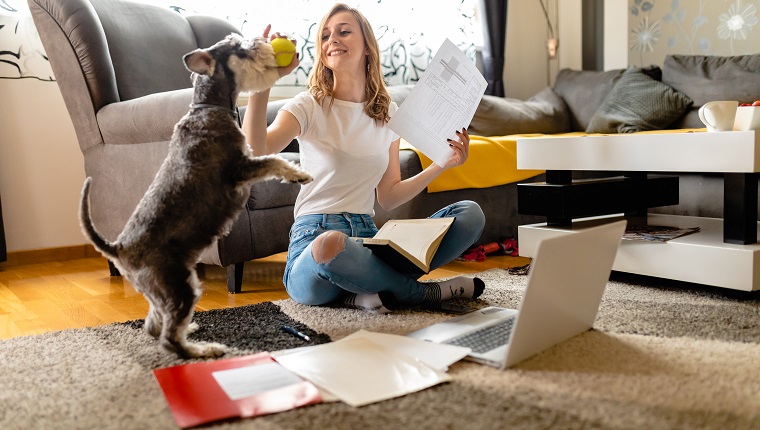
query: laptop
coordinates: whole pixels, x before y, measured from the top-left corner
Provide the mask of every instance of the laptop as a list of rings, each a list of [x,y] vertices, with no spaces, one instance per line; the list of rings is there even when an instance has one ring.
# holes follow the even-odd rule
[[[529,271],[526,287],[519,310],[496,307],[486,307],[427,327],[409,334],[410,337],[438,343],[447,343],[471,347],[472,351],[466,359],[504,369],[518,363],[552,346],[590,329],[595,319],[626,225],[626,220],[578,230],[540,241]]]

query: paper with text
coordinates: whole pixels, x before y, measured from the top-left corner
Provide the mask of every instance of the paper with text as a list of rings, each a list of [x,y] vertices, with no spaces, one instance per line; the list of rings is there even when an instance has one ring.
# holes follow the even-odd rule
[[[418,359],[435,370],[446,371],[450,365],[464,358],[471,353],[471,349],[466,347],[430,342],[405,336],[390,334],[373,332],[365,330],[360,330],[344,338],[344,339],[365,338],[383,347],[408,356]]]
[[[456,131],[468,127],[487,87],[487,82],[471,60],[467,58],[461,50],[448,39],[446,39],[417,83],[389,122],[388,127],[418,149],[439,166],[444,166],[453,153],[446,139],[457,140]]]
[[[286,369],[279,363],[273,362],[271,363],[212,372],[212,375],[228,397],[232,400],[237,400],[279,388],[302,382],[303,380],[296,375]]]
[[[276,360],[288,369],[321,388],[331,393],[347,404],[357,407],[415,392],[451,380],[448,375],[425,364],[417,359],[382,346],[366,338],[346,338],[300,351],[277,356]]]

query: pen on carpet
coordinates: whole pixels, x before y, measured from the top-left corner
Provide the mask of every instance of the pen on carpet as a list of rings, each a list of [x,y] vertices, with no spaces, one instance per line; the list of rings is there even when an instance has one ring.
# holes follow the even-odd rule
[[[287,325],[282,325],[281,330],[288,333],[300,338],[301,339],[307,342],[310,342],[310,337],[292,327]]]

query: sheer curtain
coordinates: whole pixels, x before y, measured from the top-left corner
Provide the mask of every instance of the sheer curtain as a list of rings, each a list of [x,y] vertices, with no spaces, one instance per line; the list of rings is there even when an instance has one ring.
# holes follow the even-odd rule
[[[410,84],[417,81],[430,62],[441,43],[447,38],[460,48],[474,62],[476,58],[476,52],[483,44],[483,33],[476,9],[477,0],[345,0],[347,4],[360,10],[370,21],[383,53],[383,71],[389,85]],[[298,71],[278,81],[279,86],[306,86],[315,54],[314,35],[319,20],[334,3],[315,0],[255,0],[243,2],[236,0],[133,0],[173,9],[182,14],[208,14],[228,20],[238,27],[245,36],[260,35],[267,24],[272,24],[274,30],[289,34],[298,41],[298,49],[302,60]],[[0,0],[0,78],[30,77],[50,81],[55,80],[31,19],[26,0]],[[12,54],[23,52],[23,60]],[[488,52],[499,52],[498,46]],[[487,63],[498,63],[489,58]],[[497,5],[504,0],[493,1]]]
[[[360,1],[346,1],[345,3],[360,10],[371,23],[383,54],[383,71],[388,85],[409,84],[416,82],[430,62],[441,43],[448,38],[475,62],[476,50],[482,43],[482,32],[475,13],[475,0],[364,0]],[[140,0],[148,3],[159,4],[172,8],[183,14],[201,13],[218,16],[228,20],[238,27],[246,37],[260,35],[267,24],[271,24],[274,31],[285,33],[296,39],[301,60],[298,70],[278,82],[279,86],[306,86],[315,55],[315,32],[319,21],[334,3],[314,0],[278,0],[263,7],[263,2],[241,2],[237,0],[219,0],[212,2],[205,0]],[[264,7],[264,12],[257,11]]]

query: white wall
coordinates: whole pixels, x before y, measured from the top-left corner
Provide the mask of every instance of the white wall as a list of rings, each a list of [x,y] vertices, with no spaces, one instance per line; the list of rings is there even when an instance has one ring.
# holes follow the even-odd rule
[[[505,96],[520,99],[527,99],[538,92],[549,84],[549,79],[554,76],[549,74],[548,55],[546,45],[547,33],[545,19],[540,5],[537,0],[510,0],[508,10],[504,81]]]
[[[0,100],[4,107],[0,123],[0,192],[8,252],[81,245],[87,243],[80,231],[77,216],[79,195],[84,178],[83,160],[73,129],[56,83],[42,82],[35,79],[0,79]],[[558,58],[547,63],[545,22],[541,8],[536,0],[511,0],[509,6],[505,80],[506,97],[526,99],[547,86],[547,69],[552,80],[559,68],[569,67],[579,69],[581,65],[580,45],[581,0],[551,0],[550,11],[561,20],[555,27],[560,45]],[[605,49],[625,53],[627,49],[624,36],[622,44],[616,37]],[[611,3],[626,5],[626,0],[607,0]]]
[[[55,82],[45,82],[34,79],[0,79],[0,98],[5,109],[0,117],[0,192],[7,247],[8,251],[28,250],[85,244],[77,219],[79,194],[84,178],[83,158],[79,149],[73,127]]]
[[[559,42],[559,69],[568,68],[578,70],[582,69],[582,0],[556,0],[559,4],[559,20],[558,24]]]
[[[545,87],[554,83],[554,78],[561,68],[582,69],[582,0],[548,0],[548,11],[559,45],[557,59],[549,59],[546,44],[548,35],[544,15],[538,0],[510,0],[508,13],[505,79],[505,96],[520,99],[527,99]],[[605,0],[604,7],[605,32],[604,51],[604,66],[605,70],[627,67],[628,55],[627,43],[628,0]]]
[[[624,68],[628,67],[628,4],[627,0],[605,0],[604,5],[604,70]]]

